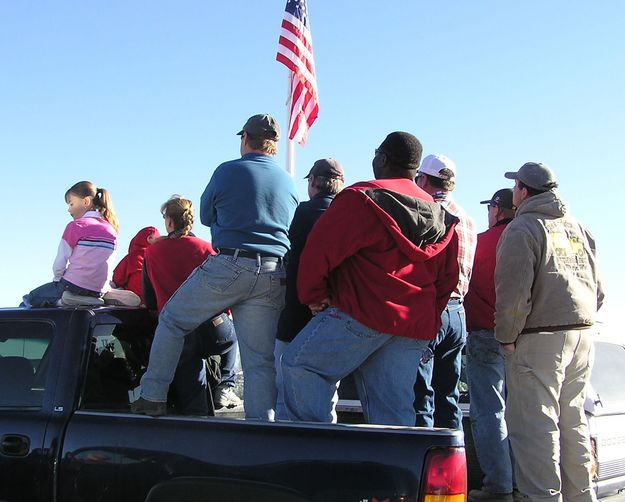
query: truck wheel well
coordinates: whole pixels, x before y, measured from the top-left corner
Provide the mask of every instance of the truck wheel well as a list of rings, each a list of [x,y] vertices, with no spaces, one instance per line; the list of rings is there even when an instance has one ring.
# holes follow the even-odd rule
[[[253,500],[257,502],[311,502],[310,498],[283,486],[261,482],[249,481],[239,479],[218,477],[214,478],[208,477],[181,477],[159,483],[153,487],[147,495],[146,502],[237,502],[243,500]]]

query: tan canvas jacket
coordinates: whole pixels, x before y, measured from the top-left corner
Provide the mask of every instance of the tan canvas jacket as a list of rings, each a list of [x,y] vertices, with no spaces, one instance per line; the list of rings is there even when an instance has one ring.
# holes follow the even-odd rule
[[[522,332],[541,331],[541,328],[556,330],[594,325],[596,313],[603,300],[603,294],[596,267],[594,238],[576,220],[567,214],[565,206],[556,192],[547,192],[526,199],[518,208],[516,217],[507,227],[500,239],[497,249],[495,276],[496,293],[495,336],[502,343],[513,343]]]

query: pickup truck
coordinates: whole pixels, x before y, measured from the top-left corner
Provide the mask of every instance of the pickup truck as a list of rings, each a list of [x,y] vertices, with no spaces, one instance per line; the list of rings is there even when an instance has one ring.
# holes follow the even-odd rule
[[[129,403],[147,363],[156,321],[146,309],[113,307],[0,310],[0,502],[71,501],[153,502],[246,501],[462,502],[466,500],[466,462],[461,431],[347,424],[325,424],[253,421],[216,416],[196,417],[174,415],[157,418],[129,414]]]

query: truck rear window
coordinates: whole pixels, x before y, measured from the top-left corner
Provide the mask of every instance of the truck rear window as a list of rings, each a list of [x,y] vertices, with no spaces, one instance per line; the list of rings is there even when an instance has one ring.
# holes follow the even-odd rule
[[[0,408],[41,408],[47,375],[48,361],[47,355],[53,333],[53,326],[47,322],[25,321],[6,321],[0,323]]]
[[[599,395],[600,399],[604,405],[613,405],[618,402],[625,403],[625,387],[618,381],[619,375],[623,375],[623,368],[625,368],[625,348],[621,345],[614,343],[595,341],[595,360],[591,375],[590,382],[594,391]]]

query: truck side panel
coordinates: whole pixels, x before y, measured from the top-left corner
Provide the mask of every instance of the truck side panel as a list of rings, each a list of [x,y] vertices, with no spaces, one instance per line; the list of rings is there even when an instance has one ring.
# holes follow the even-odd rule
[[[384,500],[404,496],[408,500],[417,500],[425,454],[431,447],[462,446],[462,433],[401,428],[309,424],[267,423],[209,418],[166,417],[157,419],[141,416],[76,412],[68,428],[62,457],[59,492],[63,501],[143,501],[152,487],[160,482],[186,477],[230,483],[233,489],[241,483],[265,485],[314,501]]]

